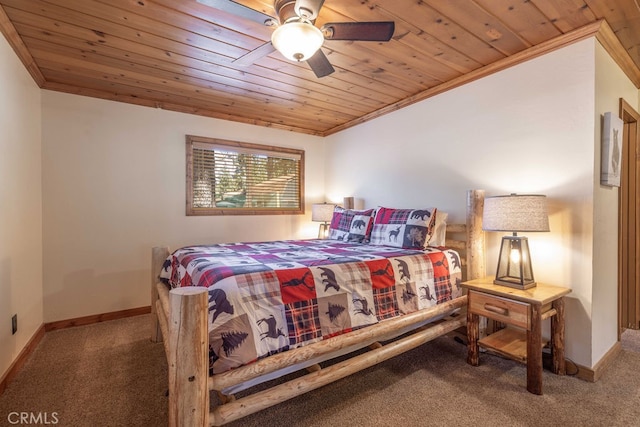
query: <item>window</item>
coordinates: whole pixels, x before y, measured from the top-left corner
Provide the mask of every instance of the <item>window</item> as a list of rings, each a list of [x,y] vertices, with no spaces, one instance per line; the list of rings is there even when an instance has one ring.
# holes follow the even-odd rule
[[[187,187],[186,215],[290,214],[304,214],[303,194],[304,182],[304,151],[300,150],[186,135]]]

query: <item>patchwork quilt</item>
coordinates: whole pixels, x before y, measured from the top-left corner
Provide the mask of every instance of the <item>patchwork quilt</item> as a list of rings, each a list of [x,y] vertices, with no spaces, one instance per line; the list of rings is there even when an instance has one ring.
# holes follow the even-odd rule
[[[460,296],[461,266],[458,253],[450,249],[430,248],[419,250],[328,240],[303,240],[251,243],[238,243],[185,247],[176,251],[165,260],[161,275],[172,287],[201,286],[209,289],[209,325],[210,365],[212,373],[223,372],[274,354],[371,325],[386,319],[433,306]]]

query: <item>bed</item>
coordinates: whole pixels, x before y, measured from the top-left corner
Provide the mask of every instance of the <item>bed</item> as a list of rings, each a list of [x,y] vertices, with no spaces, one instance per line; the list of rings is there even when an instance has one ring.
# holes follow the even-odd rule
[[[467,195],[467,224],[447,224],[446,245],[422,247],[425,237],[435,231],[435,211],[415,210],[402,213],[398,210],[378,211],[368,224],[359,223],[371,211],[334,215],[331,240],[318,240],[238,243],[180,248],[172,253],[165,247],[152,248],[152,341],[164,342],[169,374],[169,424],[196,426],[222,425],[345,377],[464,326],[467,318],[457,312],[467,304],[459,284],[463,280],[484,276],[483,237],[481,223],[484,192],[472,189]],[[306,373],[236,399],[233,394],[287,374],[302,371]],[[221,404],[209,409],[211,392],[217,393]],[[427,226],[423,228],[408,225],[398,232],[400,222]],[[398,233],[410,240],[397,243]]]

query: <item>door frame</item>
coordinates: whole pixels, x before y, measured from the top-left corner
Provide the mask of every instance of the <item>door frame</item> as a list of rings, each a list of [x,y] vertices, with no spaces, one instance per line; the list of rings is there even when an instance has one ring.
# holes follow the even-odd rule
[[[640,327],[640,240],[638,226],[638,219],[640,215],[640,169],[637,164],[640,157],[640,114],[622,98],[619,99],[619,115],[624,124],[623,131],[623,140],[627,146],[623,150],[621,185],[619,190],[618,233],[618,341],[622,333],[632,323],[636,328]],[[630,299],[634,301],[635,310],[629,310],[625,302]],[[633,147],[629,146],[629,142],[633,143]],[[628,236],[634,236],[631,240]]]

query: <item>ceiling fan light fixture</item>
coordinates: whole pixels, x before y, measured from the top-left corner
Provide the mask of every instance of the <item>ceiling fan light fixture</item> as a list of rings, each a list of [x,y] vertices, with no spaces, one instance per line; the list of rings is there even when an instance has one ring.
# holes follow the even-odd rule
[[[318,51],[324,42],[322,31],[310,23],[302,21],[295,21],[293,22],[288,22],[278,27],[272,34],[271,40],[273,45],[284,57],[293,61],[306,61]]]

